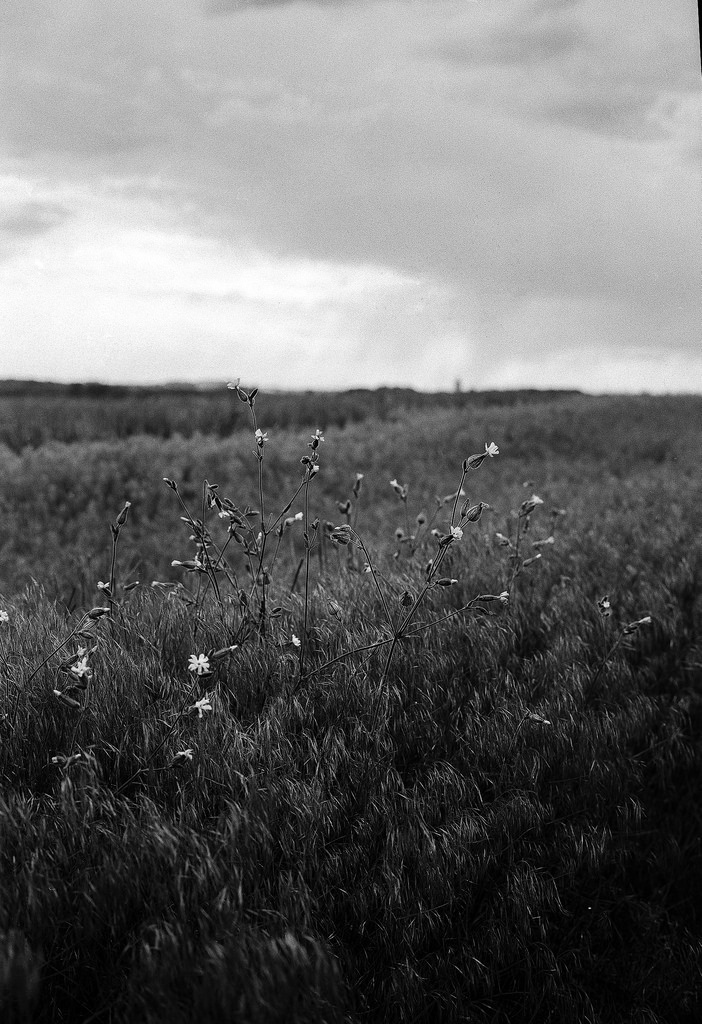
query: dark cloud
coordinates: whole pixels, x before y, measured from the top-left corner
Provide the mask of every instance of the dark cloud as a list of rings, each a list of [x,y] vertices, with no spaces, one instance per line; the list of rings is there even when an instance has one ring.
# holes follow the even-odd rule
[[[600,135],[643,140],[663,139],[667,134],[662,125],[654,123],[648,115],[655,99],[655,95],[618,94],[613,90],[607,95],[582,95],[570,100],[566,99],[546,104],[541,111],[547,119]]]
[[[320,7],[337,7],[343,5],[349,6],[353,5],[358,6],[364,0],[208,0],[205,6],[205,10],[208,15],[215,16],[234,14],[251,8],[262,9],[289,6],[297,2],[308,2]]]
[[[59,204],[33,201],[17,205],[0,218],[0,232],[19,238],[29,238],[44,235],[63,223],[72,216],[71,212]]]
[[[487,64],[518,65],[538,64],[572,53],[580,47],[585,33],[575,25],[540,25],[506,29],[494,33],[484,40],[465,39],[445,42],[434,50],[434,55],[450,63],[461,65]]]

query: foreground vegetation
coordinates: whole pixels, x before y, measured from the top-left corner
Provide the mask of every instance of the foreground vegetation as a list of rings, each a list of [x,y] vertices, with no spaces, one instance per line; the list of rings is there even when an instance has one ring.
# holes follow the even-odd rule
[[[251,420],[228,440],[207,436],[48,445],[3,457],[6,584],[0,626],[0,989],[7,1019],[43,1021],[456,1021],[697,1022],[702,1010],[702,742],[702,543],[698,535],[702,487],[693,471],[702,435],[700,399],[590,399],[572,395],[551,402],[407,412],[337,428],[266,435],[265,411],[242,390],[227,395]],[[23,563],[43,583],[19,586]]]

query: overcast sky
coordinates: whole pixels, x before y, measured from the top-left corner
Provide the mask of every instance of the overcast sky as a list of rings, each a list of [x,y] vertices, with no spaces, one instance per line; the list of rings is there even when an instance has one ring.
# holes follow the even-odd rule
[[[702,391],[702,100],[695,0],[321,0],[317,3],[217,0],[1,0],[0,25],[0,377],[137,382],[236,378],[270,388],[405,385],[425,389],[508,387],[575,387],[598,391]]]

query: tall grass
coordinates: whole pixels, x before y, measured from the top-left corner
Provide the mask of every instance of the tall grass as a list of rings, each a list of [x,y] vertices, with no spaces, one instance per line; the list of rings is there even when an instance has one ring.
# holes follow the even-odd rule
[[[700,424],[678,417],[676,437],[663,444],[651,419],[626,435],[600,426],[602,405],[552,412],[503,410],[466,425],[453,412],[426,415],[412,441],[405,422],[327,432],[323,443],[295,436],[257,443],[254,424],[227,447],[235,472],[227,479],[221,442],[143,448],[144,472],[171,480],[151,530],[170,507],[170,560],[160,586],[133,586],[130,533],[147,534],[141,494],[123,486],[110,507],[120,508],[92,581],[103,584],[82,607],[70,612],[37,583],[3,600],[0,627],[0,998],[7,1020],[38,1021],[554,1021],[698,1021],[702,1007],[701,807],[702,547],[698,534],[699,486],[688,473]],[[92,461],[72,464],[78,495],[101,492],[98,451]],[[587,452],[572,455],[577,417],[590,427]],[[40,465],[41,450],[16,465],[17,480]],[[621,428],[628,407],[611,403],[608,417]],[[526,441],[504,442],[521,418]],[[494,436],[502,450],[494,460],[482,453]],[[203,460],[197,481],[195,457],[207,450],[222,462]],[[528,438],[540,430],[545,438],[530,456]]]

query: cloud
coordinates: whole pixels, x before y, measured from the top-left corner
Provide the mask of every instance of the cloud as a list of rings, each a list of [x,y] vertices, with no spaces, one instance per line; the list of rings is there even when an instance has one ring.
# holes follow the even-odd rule
[[[618,353],[674,349],[690,354],[699,343],[699,131],[699,98],[692,90],[679,7],[647,3],[629,33],[621,27],[639,2],[471,4],[307,3],[248,8],[237,17],[210,19],[191,0],[7,2],[12,14],[6,39],[6,101],[0,114],[0,133],[8,168],[19,180],[8,212],[15,256],[4,265],[13,311],[9,326],[24,346],[15,359],[50,335],[76,355],[66,373],[99,359],[101,339],[111,337],[110,375],[165,376],[172,363],[186,377],[195,345],[215,367],[231,354],[274,375],[293,369],[302,381],[419,379],[438,387],[446,373],[479,382],[499,377],[501,365],[521,366],[539,378],[550,354],[576,346],[595,365]]]
[[[7,212],[0,215],[0,238],[3,233],[20,238],[40,236],[52,230],[64,222],[71,214],[69,210],[57,203],[33,201],[10,207]]]
[[[624,2],[614,10],[594,0],[574,2],[547,2],[516,8],[512,17],[480,32],[467,31],[435,43],[426,50],[434,58],[491,81],[493,102],[499,104],[501,100],[522,114],[580,128],[593,134],[652,140],[665,130],[648,115],[661,91],[699,92],[699,77],[694,46],[690,46],[690,25],[681,10],[652,10],[642,19],[640,8]]]
[[[515,30],[514,26],[506,27],[484,38],[468,38],[445,41],[434,50],[434,54],[441,59],[460,65],[500,64],[507,65],[528,65],[540,63],[571,54],[582,45],[582,32],[573,24],[549,25],[529,25]]]

